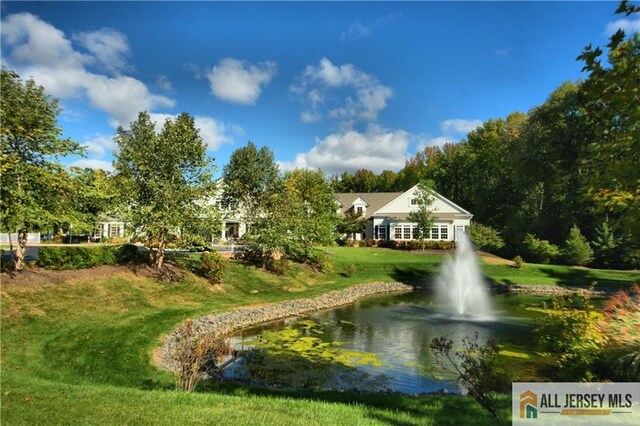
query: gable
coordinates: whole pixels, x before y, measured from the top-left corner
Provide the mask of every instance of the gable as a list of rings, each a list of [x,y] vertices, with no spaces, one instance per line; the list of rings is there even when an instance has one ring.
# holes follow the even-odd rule
[[[411,200],[415,198],[418,189],[418,185],[416,185],[400,195],[373,213],[375,215],[391,215],[406,214],[418,210],[418,205],[411,205]],[[431,208],[432,212],[446,215],[450,214],[471,215],[470,213],[435,191],[431,191],[434,198]]]

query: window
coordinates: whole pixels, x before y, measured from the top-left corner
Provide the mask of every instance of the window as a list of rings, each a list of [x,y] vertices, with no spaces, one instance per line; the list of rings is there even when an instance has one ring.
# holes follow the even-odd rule
[[[359,216],[360,214],[362,217],[363,213],[363,208],[362,206],[358,206],[357,208],[357,212]]]
[[[417,205],[418,205],[418,199],[416,198],[412,198],[410,201],[410,205],[414,206]]]
[[[412,239],[411,238],[411,226],[409,225],[404,225],[403,230],[404,228],[403,239],[408,240]]]
[[[440,239],[439,238],[439,228],[436,226],[435,226],[431,228],[431,239],[436,240]]]
[[[399,226],[399,225],[395,227],[394,239],[398,240],[402,239],[402,226]]]
[[[444,240],[447,240],[448,238],[448,226],[445,225],[440,227],[440,238]]]
[[[102,234],[102,232],[101,228],[97,228],[94,233],[94,237],[97,238],[101,238]]]
[[[414,225],[412,228],[412,239],[419,239],[418,232],[418,227]]]
[[[382,225],[380,226],[379,227],[379,239],[384,240],[388,239],[387,238],[386,231],[386,226]]]
[[[110,225],[110,237],[118,237],[119,235],[119,229],[120,227],[116,225]]]

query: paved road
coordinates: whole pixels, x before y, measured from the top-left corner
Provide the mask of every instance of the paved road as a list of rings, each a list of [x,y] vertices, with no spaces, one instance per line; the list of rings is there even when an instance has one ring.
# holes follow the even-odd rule
[[[33,261],[37,259],[38,253],[38,247],[28,246],[26,249],[25,261]],[[12,251],[3,249],[2,252],[2,256],[1,260],[3,261],[7,261],[11,259],[12,253],[16,251],[14,250]]]

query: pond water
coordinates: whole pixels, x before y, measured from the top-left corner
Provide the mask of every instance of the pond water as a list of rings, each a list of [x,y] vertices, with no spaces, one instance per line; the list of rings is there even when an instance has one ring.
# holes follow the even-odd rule
[[[224,370],[225,379],[253,384],[278,387],[371,391],[396,391],[411,394],[436,391],[461,392],[453,375],[442,369],[435,361],[430,348],[431,338],[443,336],[454,340],[454,350],[460,348],[462,339],[477,334],[480,344],[492,337],[500,346],[500,363],[521,381],[544,379],[544,368],[548,361],[535,353],[534,319],[541,314],[539,308],[548,298],[524,295],[495,295],[491,297],[494,321],[478,321],[452,318],[451,314],[440,311],[432,295],[425,292],[414,292],[408,294],[372,297],[345,307],[313,313],[307,317],[276,322],[243,331],[231,340],[244,355]]]

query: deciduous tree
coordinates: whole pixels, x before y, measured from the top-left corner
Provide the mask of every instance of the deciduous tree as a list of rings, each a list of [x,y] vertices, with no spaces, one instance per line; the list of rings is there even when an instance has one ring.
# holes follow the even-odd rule
[[[63,137],[63,131],[57,122],[57,117],[61,110],[56,99],[47,95],[44,88],[31,79],[23,82],[15,72],[2,68],[1,73],[1,85],[0,110],[2,159],[0,167],[2,196],[0,203],[3,225],[7,232],[18,231],[18,238],[15,257],[15,270],[23,270],[28,233],[50,223],[61,215],[70,213],[69,197],[73,189],[69,175],[58,161],[62,157],[74,154],[83,154],[83,150],[78,143]]]
[[[185,112],[174,119],[167,119],[158,134],[155,129],[155,125],[146,112],[141,112],[136,121],[132,122],[129,129],[119,127],[115,139],[120,151],[115,154],[115,171],[122,197],[127,207],[125,215],[135,232],[140,232],[144,234],[151,248],[155,250],[154,265],[159,270],[163,265],[166,246],[170,236],[180,232],[189,232],[195,224],[205,220],[210,223],[219,224],[220,216],[208,218],[204,216],[215,216],[218,211],[206,203],[214,195],[215,187],[212,179],[213,167],[212,160],[206,156],[206,146],[201,137],[192,117]]]

